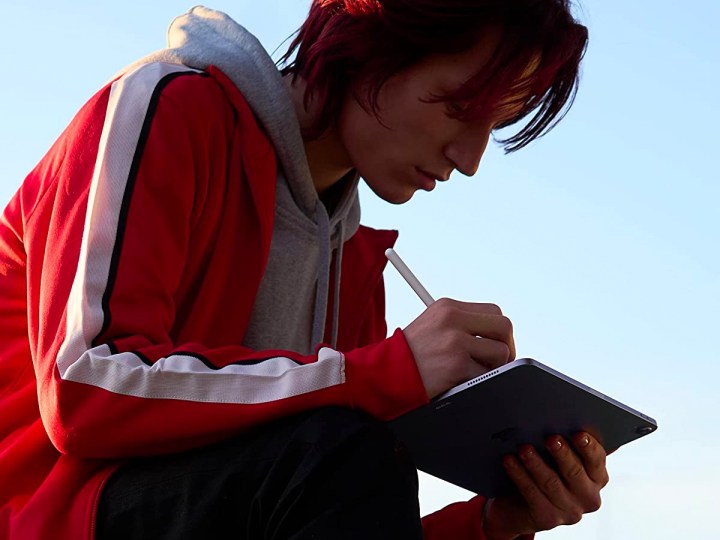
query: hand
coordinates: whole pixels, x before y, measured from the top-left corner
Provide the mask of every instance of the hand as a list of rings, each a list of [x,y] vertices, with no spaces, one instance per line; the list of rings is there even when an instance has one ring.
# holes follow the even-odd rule
[[[515,349],[512,324],[499,307],[493,304],[468,303],[447,299],[440,299],[432,304],[403,331],[415,359],[428,396],[432,398],[457,385],[501,366],[515,358]]]
[[[601,504],[600,491],[609,481],[606,465],[606,452],[595,438],[585,433],[578,433],[573,438],[573,449],[563,437],[553,436],[547,440],[546,447],[556,462],[557,472],[547,465],[531,446],[522,447],[519,452],[520,459],[508,455],[504,460],[504,467],[518,489],[518,494],[488,500],[486,504],[485,519],[483,526],[487,540],[509,540],[521,535],[551,529],[561,525],[578,523],[584,514],[598,510]]]

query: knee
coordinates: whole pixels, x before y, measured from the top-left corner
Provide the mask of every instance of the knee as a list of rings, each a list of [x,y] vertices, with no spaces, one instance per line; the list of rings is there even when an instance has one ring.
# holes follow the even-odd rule
[[[301,521],[302,535],[293,536],[281,530],[275,537],[372,538],[422,538],[418,500],[417,472],[408,455],[385,424],[360,411],[333,407],[320,409],[304,414],[293,423],[292,438],[285,440],[283,456],[274,465],[271,472],[281,474],[277,482],[265,482],[258,496],[274,501],[277,508],[292,509],[291,514]],[[281,487],[281,494],[268,492],[272,485]],[[283,519],[283,527],[294,522],[294,518]],[[320,529],[322,534],[314,535]]]
[[[312,411],[304,423],[305,437],[310,437],[316,451],[323,456],[322,461],[328,466],[341,470],[346,474],[360,476],[366,481],[388,482],[392,479],[397,483],[405,486],[412,492],[417,493],[417,471],[408,452],[383,422],[375,419],[363,411],[337,407],[329,407]]]

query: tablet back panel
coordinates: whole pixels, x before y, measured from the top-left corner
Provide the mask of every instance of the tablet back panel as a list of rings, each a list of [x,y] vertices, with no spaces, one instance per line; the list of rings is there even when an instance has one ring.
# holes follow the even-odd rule
[[[418,469],[474,492],[492,496],[510,492],[512,486],[501,465],[501,456],[516,452],[519,445],[531,443],[545,456],[544,443],[547,436],[558,433],[567,437],[579,431],[587,431],[597,438],[608,452],[655,430],[657,426],[653,419],[566,376],[532,359],[520,359],[457,387],[428,404],[391,422],[390,426],[409,450]]]

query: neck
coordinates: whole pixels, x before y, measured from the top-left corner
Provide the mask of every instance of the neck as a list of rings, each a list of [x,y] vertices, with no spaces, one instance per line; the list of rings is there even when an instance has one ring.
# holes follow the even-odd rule
[[[318,194],[322,195],[352,170],[352,164],[335,128],[330,128],[319,138],[310,140],[303,135],[305,153],[315,188]],[[302,132],[305,133],[319,115],[320,107],[316,102],[311,101],[306,108],[304,102],[306,83],[298,77],[293,83],[291,75],[286,75],[285,80],[290,92],[296,115]]]

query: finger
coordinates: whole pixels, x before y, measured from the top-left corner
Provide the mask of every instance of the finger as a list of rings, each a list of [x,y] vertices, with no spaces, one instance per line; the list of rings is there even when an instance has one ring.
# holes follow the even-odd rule
[[[507,346],[508,353],[506,356],[506,362],[515,359],[515,347],[512,322],[506,316],[481,313],[472,313],[459,311],[454,314],[455,319],[453,322],[458,328],[470,335],[502,342]]]
[[[439,307],[443,306],[456,308],[469,313],[499,315],[503,315],[502,309],[497,305],[493,303],[481,303],[465,302],[447,298],[441,298],[434,303]]]
[[[511,353],[510,349],[505,342],[487,338],[479,338],[471,335],[467,335],[467,339],[463,339],[462,344],[475,363],[479,364],[488,370],[491,370],[506,364],[509,360]]]
[[[564,483],[559,474],[546,463],[532,446],[523,446],[519,452],[519,457],[530,476],[550,503],[561,511],[563,524],[569,524],[576,523],[582,516],[582,511]]]
[[[530,475],[518,458],[509,455],[503,458],[503,466],[508,476],[517,488],[520,495],[524,500],[532,513],[545,514],[554,510],[554,506],[547,498]]]
[[[549,500],[542,488],[535,480],[523,462],[512,456],[505,456],[503,463],[506,472],[517,488],[520,495],[524,500],[526,504],[533,523],[533,529],[537,531],[548,530],[562,524],[576,523],[583,516],[579,515],[566,516],[565,511],[561,510]]]
[[[556,462],[557,469],[564,483],[584,512],[593,512],[599,509],[601,504],[600,490],[603,486],[595,482],[588,474],[584,463],[580,457],[569,445],[566,440],[559,436],[552,436],[546,442],[546,447]]]
[[[601,444],[591,435],[584,432],[579,432],[573,438],[573,445],[583,461],[584,467],[589,478],[601,487],[607,486],[609,480],[609,476],[606,465],[606,460],[607,454]]]
[[[443,298],[434,303],[428,308],[442,325],[458,329],[470,335],[502,341],[507,345],[510,352],[507,361],[515,359],[515,347],[512,322],[506,317],[502,315],[501,309],[494,304],[480,304],[461,302]]]

